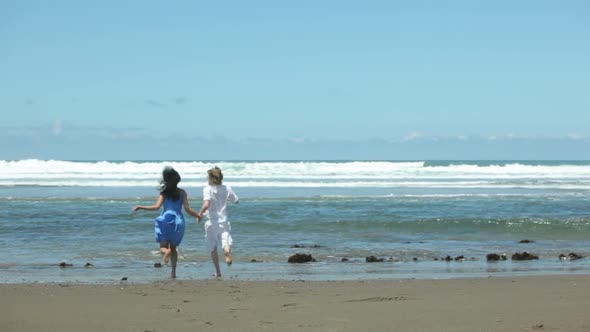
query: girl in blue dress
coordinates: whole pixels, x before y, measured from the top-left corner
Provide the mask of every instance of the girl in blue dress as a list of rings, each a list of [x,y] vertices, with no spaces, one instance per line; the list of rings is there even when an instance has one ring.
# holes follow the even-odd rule
[[[187,194],[185,190],[178,188],[178,184],[181,180],[179,173],[170,167],[166,167],[162,173],[162,179],[160,183],[160,194],[155,204],[151,206],[134,206],[132,211],[144,210],[155,211],[163,207],[162,211],[159,217],[155,219],[155,234],[156,242],[160,242],[160,250],[164,255],[164,262],[167,264],[171,260],[171,277],[176,279],[176,270],[178,253],[176,249],[180,244],[184,235],[185,223],[182,208],[199,222],[198,214],[190,207]]]

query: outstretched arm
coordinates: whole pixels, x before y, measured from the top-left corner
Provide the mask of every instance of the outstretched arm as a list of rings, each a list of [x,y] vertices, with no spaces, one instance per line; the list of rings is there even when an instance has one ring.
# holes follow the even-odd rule
[[[154,205],[150,206],[140,206],[142,205],[135,206],[133,207],[133,211],[144,210],[154,211],[158,210],[162,206],[164,199],[163,195],[160,195],[158,199]]]
[[[184,197],[183,201],[183,205],[186,212],[197,219],[198,222],[200,222],[200,218],[201,219],[194,209],[191,208],[188,200],[188,196],[186,192],[186,191],[183,190],[184,195],[182,196]]]
[[[228,200],[233,203],[238,204],[239,204],[239,198],[233,191],[231,187],[228,187]]]

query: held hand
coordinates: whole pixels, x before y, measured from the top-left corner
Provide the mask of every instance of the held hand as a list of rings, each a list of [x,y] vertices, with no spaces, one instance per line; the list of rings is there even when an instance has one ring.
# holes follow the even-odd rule
[[[197,214],[196,218],[197,222],[200,222],[202,218],[203,217],[199,214]]]
[[[139,210],[140,208],[140,206],[134,206],[132,209],[133,212],[135,212]]]

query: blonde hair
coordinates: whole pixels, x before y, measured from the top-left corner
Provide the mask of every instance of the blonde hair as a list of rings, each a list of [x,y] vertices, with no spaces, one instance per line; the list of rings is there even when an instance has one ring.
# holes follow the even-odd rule
[[[221,169],[216,166],[208,170],[208,180],[209,184],[214,185],[220,185],[222,184],[223,176]]]

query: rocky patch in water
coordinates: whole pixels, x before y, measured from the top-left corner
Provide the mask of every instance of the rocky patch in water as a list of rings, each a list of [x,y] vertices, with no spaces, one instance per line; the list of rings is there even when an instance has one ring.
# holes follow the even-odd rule
[[[322,246],[315,244],[311,245],[299,244],[298,244],[291,245],[291,248],[319,248]]]
[[[492,261],[507,260],[506,254],[503,254],[491,253],[486,255],[487,261]]]
[[[370,263],[377,262],[382,262],[385,260],[382,258],[378,258],[374,256],[368,256],[365,258],[366,262]]]
[[[535,260],[540,258],[536,255],[529,253],[525,251],[526,252],[520,253],[514,253],[511,258],[513,260]]]
[[[584,258],[585,257],[572,252],[567,255],[561,254],[559,255],[559,259],[564,260],[575,260]]]
[[[315,260],[312,256],[311,254],[296,253],[288,258],[288,262],[291,263],[298,263],[315,262]]]

